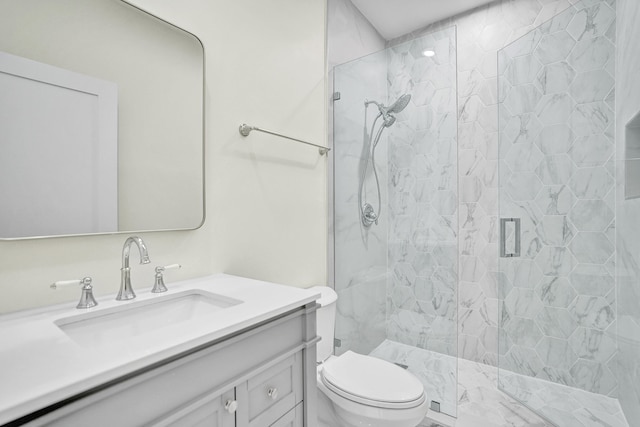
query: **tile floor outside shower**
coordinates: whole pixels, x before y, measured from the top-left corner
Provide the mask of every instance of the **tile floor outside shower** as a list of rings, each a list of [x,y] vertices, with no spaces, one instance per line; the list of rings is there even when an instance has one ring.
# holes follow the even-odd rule
[[[457,402],[457,419],[454,427],[629,427],[616,399],[542,380],[502,371],[498,379],[498,369],[491,366],[430,351],[406,345],[389,340],[386,340],[371,352],[372,356],[403,365],[423,382],[428,399],[440,402],[442,413],[454,415]],[[449,427],[446,422],[438,422],[428,419],[419,427]],[[517,400],[496,388],[499,380],[502,388],[509,391]],[[550,422],[540,417],[529,408],[533,409],[555,423]],[[457,363],[458,372],[457,383],[455,372]]]

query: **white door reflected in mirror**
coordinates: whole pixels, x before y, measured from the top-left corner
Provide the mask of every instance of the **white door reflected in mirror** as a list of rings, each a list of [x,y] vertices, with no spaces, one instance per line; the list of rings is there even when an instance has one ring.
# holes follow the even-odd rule
[[[0,149],[0,195],[4,208],[0,210],[0,236],[8,238],[30,237],[52,234],[76,234],[118,232],[117,155],[117,84],[1,52],[0,53],[0,124],[2,135]]]

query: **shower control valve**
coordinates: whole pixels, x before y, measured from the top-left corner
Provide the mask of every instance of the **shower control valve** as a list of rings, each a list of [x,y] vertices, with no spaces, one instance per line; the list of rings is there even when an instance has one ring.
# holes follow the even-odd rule
[[[373,207],[368,203],[367,203],[363,206],[362,211],[362,220],[363,224],[365,227],[369,227],[373,224],[378,224],[378,216],[375,212]]]

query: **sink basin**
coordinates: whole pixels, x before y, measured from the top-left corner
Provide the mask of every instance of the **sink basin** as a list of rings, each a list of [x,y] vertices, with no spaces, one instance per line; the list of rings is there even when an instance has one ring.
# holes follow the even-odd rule
[[[178,293],[104,309],[58,319],[54,322],[65,334],[78,343],[85,346],[93,346],[131,339],[169,327],[183,324],[186,328],[190,322],[197,322],[211,314],[242,303],[242,301],[206,291],[196,290],[190,290]]]

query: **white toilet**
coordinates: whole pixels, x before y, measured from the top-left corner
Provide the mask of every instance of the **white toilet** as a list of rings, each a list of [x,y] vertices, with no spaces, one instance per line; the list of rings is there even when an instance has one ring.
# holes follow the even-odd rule
[[[311,288],[322,295],[317,302],[321,305],[317,313],[317,333],[322,339],[317,346],[318,420],[318,427],[415,427],[425,418],[428,407],[427,400],[422,383],[409,372],[387,361],[348,351],[340,356],[333,356],[334,331],[337,295],[330,287],[318,287]]]

